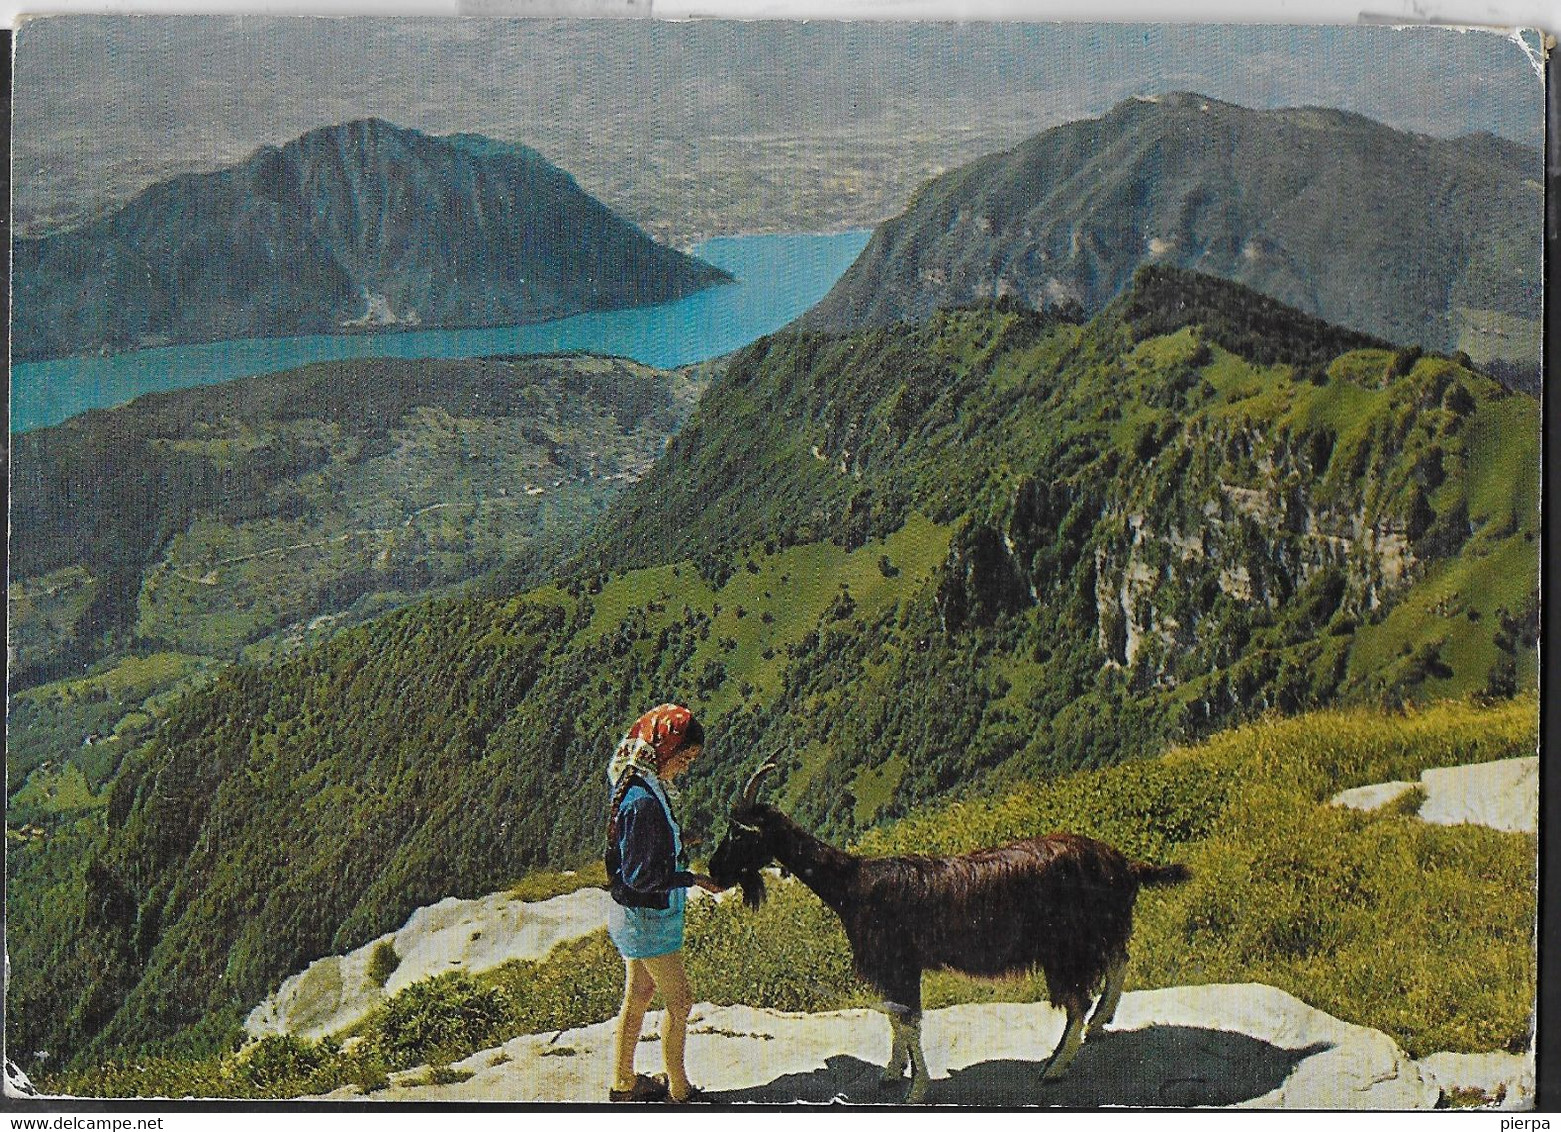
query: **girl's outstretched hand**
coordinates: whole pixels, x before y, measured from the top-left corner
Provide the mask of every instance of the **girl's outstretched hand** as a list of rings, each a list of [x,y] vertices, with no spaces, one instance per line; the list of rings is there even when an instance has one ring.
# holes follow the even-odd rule
[[[725,891],[725,887],[718,884],[710,877],[702,874],[694,874],[694,881],[697,887],[711,893],[720,893]]]

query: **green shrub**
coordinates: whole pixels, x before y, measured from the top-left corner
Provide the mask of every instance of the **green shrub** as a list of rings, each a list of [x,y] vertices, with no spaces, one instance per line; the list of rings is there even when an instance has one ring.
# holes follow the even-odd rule
[[[223,1060],[214,1058],[199,1060],[156,1057],[139,1057],[127,1062],[111,1062],[82,1071],[42,1076],[34,1082],[44,1093],[67,1096],[107,1098],[217,1098],[236,1095],[232,1074],[225,1074]]]
[[[854,976],[849,945],[837,916],[800,883],[780,883],[768,878],[768,898],[758,911],[749,910],[736,897],[718,903],[702,901],[689,911],[686,959],[691,982],[698,998],[722,1004],[741,1003],[788,1011],[815,1011],[867,1005],[878,1000]]]
[[[239,1052],[233,1066],[233,1075],[241,1083],[250,1087],[256,1095],[277,1095],[307,1084],[328,1071],[334,1076],[339,1072],[342,1055],[341,1046],[329,1040],[314,1043],[292,1035],[268,1035]]]
[[[348,1084],[360,1084],[369,1078],[370,1064],[344,1052],[339,1044],[330,1039],[316,1042],[289,1035],[269,1035],[233,1053],[209,1058],[140,1057],[126,1063],[112,1063],[40,1081],[47,1092],[73,1096],[114,1098],[149,1097],[242,1099],[249,1098],[286,1099],[329,1092]]]
[[[457,1084],[469,1080],[476,1074],[472,1071],[456,1069],[446,1064],[431,1066],[428,1070],[416,1083],[423,1085],[440,1085]]]
[[[365,976],[368,983],[376,987],[384,987],[395,970],[399,967],[401,959],[396,951],[392,940],[386,939],[378,942],[371,951]]]
[[[510,887],[509,894],[513,899],[529,902],[538,902],[589,887],[606,887],[607,881],[605,866],[599,858],[574,871],[539,871],[528,874]]]
[[[502,987],[484,984],[464,973],[448,973],[415,983],[392,997],[369,1019],[369,1041],[393,1068],[402,1068],[423,1062],[462,1056],[488,1045],[505,1030],[513,1015],[509,995]]]
[[[351,1059],[347,1071],[348,1082],[355,1086],[360,1092],[366,1095],[389,1088],[390,1084],[387,1066],[380,1055],[372,1049],[359,1048]]]
[[[1424,786],[1417,783],[1394,799],[1382,808],[1383,812],[1394,816],[1409,817],[1417,816],[1426,799],[1427,794]]]
[[[483,981],[502,990],[510,1006],[510,1023],[513,1034],[565,1029],[614,1017],[622,1000],[624,963],[602,930],[586,937],[557,945],[544,960],[513,960],[481,976]]]

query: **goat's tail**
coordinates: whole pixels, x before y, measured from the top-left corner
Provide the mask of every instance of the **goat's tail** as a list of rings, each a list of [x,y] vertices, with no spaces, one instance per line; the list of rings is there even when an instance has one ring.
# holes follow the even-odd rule
[[[1182,884],[1191,879],[1191,871],[1185,864],[1175,863],[1162,866],[1143,862],[1135,861],[1130,863],[1131,874],[1140,887],[1146,888],[1167,887]]]

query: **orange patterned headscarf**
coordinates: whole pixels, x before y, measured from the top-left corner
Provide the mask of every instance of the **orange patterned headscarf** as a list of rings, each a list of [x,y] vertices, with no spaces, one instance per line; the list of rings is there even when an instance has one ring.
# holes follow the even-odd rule
[[[668,703],[653,708],[643,714],[633,725],[625,736],[627,740],[639,739],[652,747],[658,759],[663,759],[681,747],[694,717],[690,710],[678,704]]]
[[[618,744],[608,765],[608,786],[615,792],[624,786],[631,771],[659,783],[660,763],[682,746],[694,721],[692,713],[681,705],[667,703],[654,708],[642,715]],[[663,783],[662,788],[669,793],[674,792],[670,783]]]

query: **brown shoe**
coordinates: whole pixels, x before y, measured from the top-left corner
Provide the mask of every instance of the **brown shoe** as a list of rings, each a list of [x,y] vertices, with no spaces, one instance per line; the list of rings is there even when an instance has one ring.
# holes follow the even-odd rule
[[[667,1099],[669,1095],[666,1079],[662,1075],[651,1076],[636,1074],[634,1085],[628,1089],[609,1089],[609,1101],[614,1103],[631,1102],[658,1102]]]
[[[668,1092],[665,1098],[666,1103],[675,1105],[684,1104],[707,1104],[712,1103],[711,1098],[702,1089],[691,1086],[689,1093],[680,1100]]]

